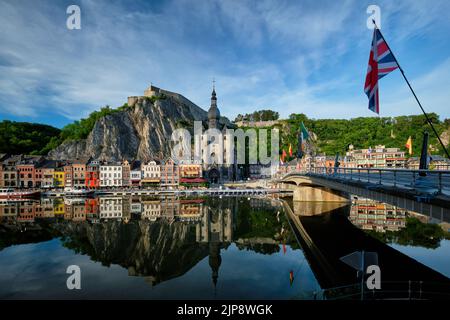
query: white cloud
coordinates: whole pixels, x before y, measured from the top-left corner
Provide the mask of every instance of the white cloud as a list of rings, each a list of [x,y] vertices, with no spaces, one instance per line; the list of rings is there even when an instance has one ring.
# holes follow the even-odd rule
[[[82,14],[82,30],[69,31],[65,28],[66,8],[53,2],[40,2],[39,6],[23,2],[7,1],[0,2],[0,86],[0,113],[35,117],[50,107],[56,113],[71,119],[77,119],[106,104],[117,106],[125,102],[127,96],[141,94],[150,83],[181,93],[204,108],[208,106],[212,78],[216,77],[221,113],[232,118],[238,113],[253,111],[257,108],[272,107],[285,116],[292,112],[303,112],[312,117],[335,117],[372,116],[367,110],[367,102],[361,88],[369,49],[370,34],[365,27],[367,5],[360,1],[331,2],[319,3],[315,1],[292,2],[284,1],[168,1],[157,8],[145,2],[140,10],[127,7],[127,2],[82,1],[80,5]],[[387,1],[381,3],[383,27],[390,31],[396,45],[408,46],[407,40],[419,30],[421,35],[433,35],[436,30],[449,29],[447,3],[439,0],[432,4],[404,1],[398,4]],[[445,104],[449,97],[445,86],[449,68],[448,60],[429,74],[420,70],[412,80],[417,83],[417,90],[432,110],[450,116]],[[393,113],[409,113],[411,103],[401,84],[383,79],[382,88],[383,109]],[[365,61],[359,67],[361,54]]]

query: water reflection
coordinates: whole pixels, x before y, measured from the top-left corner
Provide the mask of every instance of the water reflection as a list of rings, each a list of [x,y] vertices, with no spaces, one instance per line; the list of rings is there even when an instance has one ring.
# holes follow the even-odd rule
[[[442,240],[450,239],[450,235],[448,232],[448,224],[441,222],[439,223],[432,218],[416,212],[411,211],[395,206],[368,199],[354,197],[351,208],[349,218],[352,223],[369,234],[385,243],[392,243],[411,246],[418,246],[426,248],[437,249],[440,245]]]
[[[379,253],[384,279],[407,281],[412,280],[443,281],[441,275],[417,262],[418,261],[446,275],[450,264],[446,261],[433,264],[434,257],[417,257],[417,247],[429,249],[442,249],[442,255],[448,256],[444,231],[438,225],[421,223],[428,218],[395,207],[365,199],[355,199],[351,206],[340,203],[310,203],[288,202],[289,210],[276,199],[222,197],[224,198],[180,198],[169,196],[160,198],[111,196],[95,198],[44,198],[38,201],[5,202],[0,204],[0,265],[4,271],[0,278],[0,297],[42,297],[80,298],[233,298],[308,299],[334,296],[326,289],[355,283],[355,271],[341,262],[340,257],[357,250],[375,251]],[[71,264],[82,264],[85,289],[80,292],[69,292],[65,286],[65,268]],[[411,252],[406,252],[403,248],[416,248]],[[20,270],[26,270],[26,276],[21,275]],[[398,253],[403,252],[417,261]]]
[[[14,244],[37,243],[59,238],[61,246],[88,257],[93,262],[99,262],[104,266],[110,267],[118,265],[126,269],[129,278],[142,277],[147,284],[161,288],[156,291],[141,293],[135,297],[154,296],[165,298],[182,297],[184,291],[191,290],[191,298],[211,298],[216,296],[227,298],[251,298],[256,296],[277,298],[310,295],[304,291],[316,289],[317,283],[306,265],[297,275],[305,274],[304,282],[311,285],[299,287],[289,285],[289,274],[304,258],[283,214],[279,213],[280,207],[279,202],[270,199],[218,198],[207,198],[187,199],[167,196],[163,198],[130,197],[70,198],[47,198],[40,201],[13,202],[0,204],[0,266],[6,263],[2,258],[2,249],[19,250]],[[201,274],[202,279],[207,279],[213,288],[220,286],[220,290],[215,289],[213,295],[199,288],[201,280],[187,285],[199,268],[203,270]],[[239,271],[251,268],[254,276],[266,273],[273,282],[257,280]],[[166,293],[163,284],[179,278],[186,282],[177,284],[178,288]],[[44,283],[51,274],[42,275],[40,284],[45,286],[48,294],[62,291]],[[238,261],[247,261],[239,270],[231,270],[224,264],[224,254],[228,264]],[[42,250],[42,261],[56,253],[40,246],[36,250]],[[251,286],[255,287],[255,282],[264,288],[258,292],[250,290]],[[267,263],[261,263],[258,255],[268,255]],[[240,289],[236,292],[236,284],[231,285],[238,275]],[[204,270],[203,260],[207,263],[208,271]],[[11,280],[4,280],[7,284],[12,285]],[[87,298],[93,297],[92,292]]]

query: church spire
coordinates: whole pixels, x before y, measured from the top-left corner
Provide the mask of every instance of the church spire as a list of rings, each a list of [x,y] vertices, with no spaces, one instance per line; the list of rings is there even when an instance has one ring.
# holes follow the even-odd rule
[[[215,79],[213,79],[213,88],[211,96],[211,104],[210,108],[208,112],[208,118],[209,128],[217,128],[218,126],[219,121],[220,117],[220,112],[217,106],[217,98],[215,90]]]

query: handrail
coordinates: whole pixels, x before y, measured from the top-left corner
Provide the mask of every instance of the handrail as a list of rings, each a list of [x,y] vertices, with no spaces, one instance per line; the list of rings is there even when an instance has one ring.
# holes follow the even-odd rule
[[[392,168],[361,168],[337,167],[339,168],[331,167],[313,167],[306,170],[297,170],[287,173],[287,175],[300,172],[305,172],[318,171],[319,169],[332,172],[339,171],[356,171],[361,172],[359,171],[372,172],[370,171],[377,172],[381,171],[388,172],[395,172],[418,173],[426,173],[439,174],[437,173],[446,174],[450,174],[450,170],[436,170],[414,169]]]

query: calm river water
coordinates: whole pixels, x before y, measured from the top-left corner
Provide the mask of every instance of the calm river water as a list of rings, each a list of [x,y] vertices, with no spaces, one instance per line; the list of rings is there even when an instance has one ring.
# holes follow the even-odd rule
[[[119,197],[104,197],[83,199],[42,199],[38,201],[0,203],[0,299],[232,299],[312,299],[321,297],[323,282],[320,273],[316,271],[314,258],[307,251],[298,233],[280,201],[274,199],[229,197],[189,199],[166,198],[162,199]],[[314,212],[317,216],[340,215],[383,245],[392,247],[450,278],[450,244],[442,228],[419,215],[368,200],[354,200],[353,204],[322,213]],[[81,290],[69,290],[66,283],[69,276],[66,269],[72,265],[79,266]],[[324,219],[322,223],[334,224],[333,219]],[[296,205],[288,203],[296,213]]]

